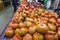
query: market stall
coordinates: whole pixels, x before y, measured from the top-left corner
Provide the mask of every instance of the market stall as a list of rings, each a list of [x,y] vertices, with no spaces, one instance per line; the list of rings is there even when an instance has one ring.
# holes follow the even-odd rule
[[[32,3],[27,3],[23,2],[25,3],[21,3],[18,8],[13,17],[11,20],[11,21],[8,25],[7,27],[3,32],[1,36],[1,39],[4,40],[58,40],[58,38],[60,38],[60,17],[59,19],[57,13],[50,11],[46,9],[45,8],[41,3],[37,3],[34,5],[30,4]],[[60,39],[59,39],[59,40],[60,40]]]

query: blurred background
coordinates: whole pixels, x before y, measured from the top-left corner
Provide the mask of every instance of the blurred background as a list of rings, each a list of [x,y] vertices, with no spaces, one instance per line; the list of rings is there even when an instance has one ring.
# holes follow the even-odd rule
[[[60,0],[32,0],[35,2],[39,2],[45,5],[47,8],[47,9],[51,8],[50,9],[54,8],[55,9],[60,9],[59,5],[60,7],[59,3],[60,5]],[[12,4],[12,0],[0,0],[0,10],[1,10],[11,5]],[[18,0],[19,4],[22,0]]]

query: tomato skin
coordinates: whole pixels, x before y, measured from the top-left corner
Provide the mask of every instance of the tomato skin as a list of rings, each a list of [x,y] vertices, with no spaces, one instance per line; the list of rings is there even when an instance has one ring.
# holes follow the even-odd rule
[[[14,40],[22,40],[22,38],[19,34],[15,34],[13,38],[11,39]]]
[[[60,25],[60,19],[57,19],[57,23],[59,23]]]
[[[32,40],[32,36],[30,34],[26,34],[23,38],[23,40]]]
[[[6,29],[5,32],[5,36],[8,37],[12,37],[14,34],[14,30],[10,27]]]

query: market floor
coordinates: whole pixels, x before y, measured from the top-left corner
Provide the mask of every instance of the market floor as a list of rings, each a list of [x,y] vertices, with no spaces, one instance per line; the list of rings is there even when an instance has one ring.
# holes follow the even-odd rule
[[[12,6],[8,6],[8,7],[1,11],[0,12],[0,35],[4,29],[12,17],[14,13],[13,12],[13,7]]]

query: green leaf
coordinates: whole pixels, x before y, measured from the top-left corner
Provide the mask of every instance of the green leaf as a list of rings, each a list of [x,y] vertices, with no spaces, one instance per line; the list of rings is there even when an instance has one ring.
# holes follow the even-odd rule
[[[41,35],[39,40],[44,40],[44,37]]]

